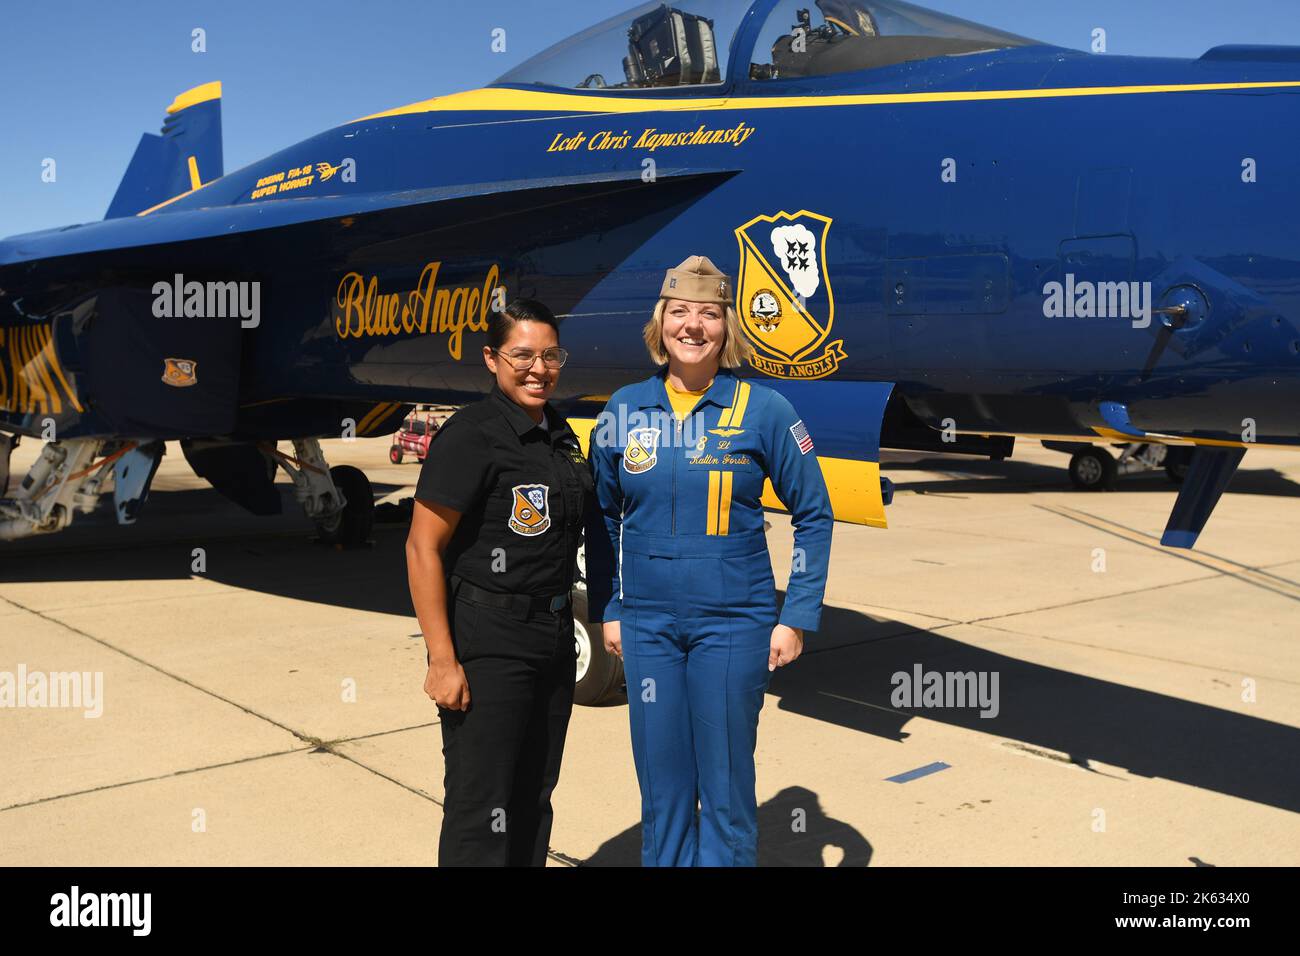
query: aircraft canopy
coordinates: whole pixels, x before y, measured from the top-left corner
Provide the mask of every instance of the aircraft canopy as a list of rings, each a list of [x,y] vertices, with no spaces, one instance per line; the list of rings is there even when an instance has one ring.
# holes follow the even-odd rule
[[[687,0],[672,5],[654,0],[598,24],[547,49],[499,78],[495,85],[533,85],[569,89],[618,90],[676,86],[719,86],[727,79],[737,31],[751,6],[750,0]],[[748,72],[750,79],[785,79],[848,72],[938,56],[973,53],[1031,44],[1035,41],[896,0],[783,0],[772,7],[758,34]]]

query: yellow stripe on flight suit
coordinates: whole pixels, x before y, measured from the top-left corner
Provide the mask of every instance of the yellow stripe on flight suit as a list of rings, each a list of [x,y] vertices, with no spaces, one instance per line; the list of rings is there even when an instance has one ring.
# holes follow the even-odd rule
[[[723,471],[721,475],[721,486],[718,517],[718,535],[725,535],[729,534],[729,512],[731,504],[733,471]]]
[[[733,394],[732,404],[722,411],[718,424],[719,429],[737,426],[743,416],[751,388],[748,382],[739,381]]]
[[[710,470],[708,474],[708,481],[706,517],[706,535],[718,535],[718,512],[717,508],[720,485],[720,472],[716,470]]]
[[[711,470],[709,475],[706,535],[727,535],[729,531],[729,512],[732,495],[733,473],[729,471]]]
[[[729,513],[731,504],[734,474],[730,471],[712,470],[709,474],[706,529],[707,535],[727,535],[729,531]],[[740,381],[737,385],[731,405],[720,414],[718,428],[736,428],[742,423],[751,390],[750,383]]]

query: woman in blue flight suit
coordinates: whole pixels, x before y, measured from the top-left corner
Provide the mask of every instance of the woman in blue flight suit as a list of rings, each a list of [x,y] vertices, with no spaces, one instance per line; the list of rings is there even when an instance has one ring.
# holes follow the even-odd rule
[[[665,367],[649,379],[617,390],[596,422],[590,456],[603,525],[587,529],[589,620],[602,622],[606,649],[622,656],[627,680],[633,753],[642,795],[642,861],[646,866],[755,866],[757,841],[754,757],[758,717],[773,668],[793,661],[802,651],[802,632],[819,626],[833,523],[831,505],[807,430],[787,399],[768,387],[739,379],[729,370],[748,358],[749,349],[732,304],[732,284],[706,257],[694,256],[667,272],[645,339],[651,358]],[[779,616],[760,500],[766,477],[792,514],[795,547],[786,598]]]

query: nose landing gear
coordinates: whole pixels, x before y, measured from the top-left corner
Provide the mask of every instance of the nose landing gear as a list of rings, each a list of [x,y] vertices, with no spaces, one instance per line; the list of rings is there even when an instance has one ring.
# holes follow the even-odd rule
[[[296,498],[317,528],[321,543],[335,545],[348,549],[361,547],[369,543],[374,517],[373,494],[369,480],[360,469],[348,465],[328,466],[317,439],[293,439],[294,457],[277,451],[272,443],[266,443],[263,448],[293,480]]]

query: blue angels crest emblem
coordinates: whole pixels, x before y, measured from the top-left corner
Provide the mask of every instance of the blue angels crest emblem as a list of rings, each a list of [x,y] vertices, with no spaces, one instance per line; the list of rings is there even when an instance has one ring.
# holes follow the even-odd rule
[[[757,349],[750,361],[757,370],[774,377],[793,379],[817,379],[833,374],[845,356],[842,339],[831,339],[835,308],[826,259],[826,242],[832,219],[803,209],[793,214],[782,211],[772,216],[760,215],[734,230],[739,244],[740,264],[736,305],[745,332]]]
[[[549,512],[549,487],[544,484],[525,484],[512,487],[513,496],[512,509],[508,524],[511,530],[520,535],[529,536],[540,534],[550,527],[551,519]]]

